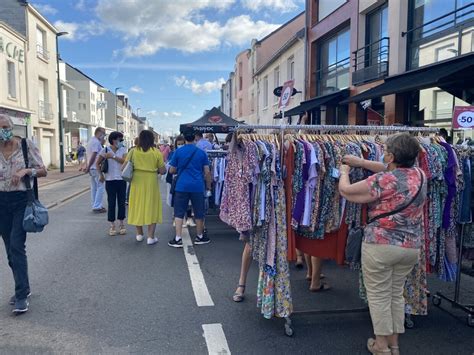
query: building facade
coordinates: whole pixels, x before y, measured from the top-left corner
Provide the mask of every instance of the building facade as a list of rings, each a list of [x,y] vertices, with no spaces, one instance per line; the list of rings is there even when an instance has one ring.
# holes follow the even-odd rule
[[[278,107],[279,97],[273,94],[273,90],[278,87],[283,85],[286,81],[293,80],[295,89],[299,91],[291,100],[289,105],[285,109],[286,111],[299,105],[300,102],[304,100],[305,84],[305,55],[304,51],[305,45],[305,29],[301,28],[279,48],[269,60],[260,67],[256,69],[254,77],[255,77],[257,97],[256,108],[256,119],[251,123],[258,124],[279,124],[281,117]]]
[[[247,121],[252,113],[252,104],[249,95],[251,90],[250,86],[253,80],[251,71],[249,66],[250,64],[249,60],[251,51],[248,48],[237,55],[234,71],[233,94],[232,104],[233,118],[245,121]]]
[[[221,109],[223,113],[224,113],[230,117],[232,117],[233,113],[233,94],[234,76],[234,72],[231,72],[227,81],[222,85],[221,92]]]
[[[32,112],[29,108],[27,84],[26,57],[26,38],[9,26],[0,22],[0,101],[0,113],[8,115],[14,121],[14,134],[23,137],[28,137],[28,132],[27,128],[30,116]]]
[[[315,103],[310,109],[312,123],[359,124],[398,124],[434,126],[450,129],[454,106],[466,106],[472,104],[470,77],[474,70],[473,56],[474,2],[459,0],[430,1],[416,0],[385,1],[381,0],[317,0],[307,2],[308,54],[308,68],[307,99]],[[443,77],[443,73],[452,73],[447,77]],[[472,136],[471,131],[463,133]]]
[[[131,136],[130,128],[131,126],[132,109],[129,103],[129,100],[127,96],[123,94],[117,94],[117,130],[124,135],[124,141],[127,147],[133,146],[134,141],[135,137]]]

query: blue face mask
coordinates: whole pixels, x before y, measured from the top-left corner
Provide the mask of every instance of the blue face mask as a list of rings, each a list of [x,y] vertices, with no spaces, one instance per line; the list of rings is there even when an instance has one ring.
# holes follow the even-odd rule
[[[13,134],[12,129],[8,129],[2,128],[4,129],[0,129],[0,140],[3,141],[8,141],[12,139],[13,138]]]
[[[120,149],[120,148],[124,148],[125,146],[123,142],[118,142],[116,146]]]
[[[380,158],[380,162],[384,164],[385,169],[389,168],[388,167],[388,165],[389,164],[385,163],[384,159],[385,155],[383,153]]]

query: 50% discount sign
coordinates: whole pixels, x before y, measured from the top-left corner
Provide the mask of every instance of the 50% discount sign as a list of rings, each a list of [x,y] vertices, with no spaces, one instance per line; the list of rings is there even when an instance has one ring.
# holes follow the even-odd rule
[[[474,106],[455,106],[453,114],[453,121],[452,123],[453,129],[470,129],[474,128]]]

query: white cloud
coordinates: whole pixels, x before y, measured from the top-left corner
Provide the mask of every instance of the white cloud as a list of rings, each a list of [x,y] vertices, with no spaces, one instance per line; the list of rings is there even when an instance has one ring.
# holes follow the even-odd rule
[[[65,22],[61,20],[57,20],[53,25],[60,31],[68,32],[69,33],[62,38],[73,41],[79,40],[77,41],[87,40],[90,36],[100,35],[104,33],[105,29],[100,23],[93,21],[86,23]]]
[[[260,38],[275,30],[279,25],[261,21],[254,21],[247,15],[232,17],[225,22],[206,20],[204,15],[208,12],[222,12],[229,9],[235,4],[237,0],[175,0],[171,1],[123,0],[99,0],[94,10],[100,22],[89,22],[80,25],[76,23],[58,21],[58,24],[68,28],[73,35],[69,38],[81,40],[96,34],[101,34],[106,30],[118,33],[125,43],[124,49],[115,52],[128,57],[132,57],[152,55],[162,49],[173,49],[188,53],[204,52],[216,49],[224,44],[231,45],[239,45],[250,44],[251,39]]]
[[[132,92],[136,93],[140,93],[140,94],[144,93],[144,90],[140,87],[137,85],[135,85],[131,87],[130,90]]]
[[[33,6],[43,15],[54,15],[58,13],[58,10],[50,5],[48,4],[37,4],[33,3]]]
[[[299,7],[297,4],[303,2],[300,0],[242,0],[242,5],[246,8],[256,12],[265,9],[269,9],[280,12],[288,12],[293,11]]]
[[[192,91],[193,93],[198,94],[210,93],[214,91],[220,90],[222,86],[226,81],[222,77],[214,81],[210,81],[202,83],[200,83],[193,79],[191,80],[183,76],[180,77],[175,77],[174,79],[176,85]]]
[[[86,9],[86,1],[84,0],[80,0],[74,5],[75,9],[81,11],[85,11]]]
[[[152,118],[178,118],[182,117],[182,113],[180,112],[172,111],[174,112],[161,112],[156,110],[152,110],[147,112],[147,115],[151,117]]]

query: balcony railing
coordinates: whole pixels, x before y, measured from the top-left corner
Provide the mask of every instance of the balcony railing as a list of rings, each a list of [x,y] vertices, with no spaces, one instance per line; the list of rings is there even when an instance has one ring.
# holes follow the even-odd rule
[[[474,1],[468,4],[453,11],[447,13],[423,24],[417,27],[410,29],[406,32],[402,32],[402,37],[408,34],[415,34],[415,37],[426,37],[435,34],[431,32],[440,31],[447,28],[456,26],[460,23],[470,19],[474,16]],[[430,25],[434,25],[433,27],[426,29],[425,28]]]
[[[318,87],[318,91],[317,95],[323,95],[331,93],[349,87],[349,81],[350,57],[348,57],[330,65],[327,67],[322,68],[318,70],[314,73]]]
[[[352,76],[352,83],[356,85],[375,80],[384,78],[388,75],[390,42],[388,37],[384,37],[377,41],[369,44],[353,52],[354,56],[354,72]]]
[[[38,56],[47,61],[49,61],[50,58],[49,51],[47,51],[44,47],[39,44],[38,43],[36,47],[37,55]]]
[[[53,119],[52,105],[50,103],[40,100],[38,102],[38,114],[39,120],[51,122]]]

